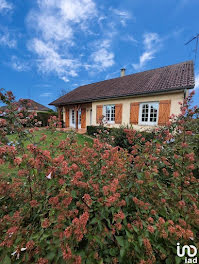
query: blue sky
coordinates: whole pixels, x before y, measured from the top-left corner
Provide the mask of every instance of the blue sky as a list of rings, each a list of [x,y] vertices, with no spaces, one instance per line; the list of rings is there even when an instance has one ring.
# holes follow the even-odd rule
[[[199,32],[199,18],[198,14],[199,0],[119,0],[33,0],[14,0],[0,0],[0,87],[13,91],[17,98],[30,98],[45,105],[59,97],[62,90],[69,91],[81,85],[120,76],[120,68],[125,67],[128,74],[189,60],[194,58],[195,41],[185,46],[186,42]],[[199,102],[199,51],[195,69],[196,76],[195,103]]]

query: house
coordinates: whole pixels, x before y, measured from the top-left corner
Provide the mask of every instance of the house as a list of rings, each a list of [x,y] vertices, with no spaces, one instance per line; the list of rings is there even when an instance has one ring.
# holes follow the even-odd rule
[[[134,128],[139,130],[153,127],[161,125],[165,125],[171,115],[180,113],[180,107],[179,102],[183,102],[183,100],[188,94],[188,90],[194,88],[194,65],[192,60],[180,63],[125,76],[125,69],[121,69],[121,77],[81,86],[52,102],[49,104],[58,107],[59,117],[64,123],[66,128],[77,128],[75,129],[85,128],[90,125],[98,125],[102,122],[107,126],[114,127],[118,127],[122,125],[133,125]]]
[[[17,103],[21,109],[22,107],[26,108],[28,112],[37,112],[35,113],[42,112],[46,112],[51,111],[51,109],[43,105],[38,103],[31,99],[20,99]],[[0,106],[0,111],[4,112],[7,108],[7,106],[2,106],[1,108]]]

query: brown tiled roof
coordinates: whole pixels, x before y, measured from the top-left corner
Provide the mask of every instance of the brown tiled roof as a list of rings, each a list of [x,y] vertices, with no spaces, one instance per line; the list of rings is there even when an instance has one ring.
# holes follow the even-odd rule
[[[155,69],[137,73],[121,77],[103,81],[78,87],[72,91],[54,101],[49,104],[52,105],[61,105],[77,103],[84,102],[89,102],[111,98],[117,98],[129,96],[141,95],[153,93],[161,93],[183,89],[187,88],[188,89],[194,88],[195,83],[194,80],[194,68],[193,61],[187,61],[180,63],[176,64]]]
[[[24,107],[28,109],[28,110],[35,111],[50,111],[51,109],[43,105],[38,103],[31,99],[22,99],[18,101],[19,105],[22,107]],[[0,109],[2,111],[6,110],[7,106],[2,106]]]

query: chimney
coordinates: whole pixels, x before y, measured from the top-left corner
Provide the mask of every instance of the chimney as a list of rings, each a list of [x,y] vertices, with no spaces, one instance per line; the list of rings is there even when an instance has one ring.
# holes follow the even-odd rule
[[[121,77],[124,77],[125,75],[125,73],[126,69],[124,68],[122,68],[121,71]]]

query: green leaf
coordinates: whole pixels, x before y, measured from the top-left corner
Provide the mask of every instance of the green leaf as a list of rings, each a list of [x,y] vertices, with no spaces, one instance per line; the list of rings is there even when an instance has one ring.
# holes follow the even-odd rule
[[[123,246],[120,250],[120,255],[122,259],[125,255],[125,248]]]
[[[126,234],[128,238],[133,238],[133,235],[127,230],[126,229]]]
[[[119,245],[123,247],[124,245],[124,240],[122,236],[116,236],[116,239],[119,244]]]
[[[140,232],[139,231],[138,228],[133,225],[133,228],[136,233]]]
[[[98,222],[98,219],[97,218],[93,218],[90,223],[90,224],[94,224]]]
[[[2,264],[11,264],[11,260],[9,256],[7,254],[4,259]]]
[[[113,256],[113,257],[117,255],[117,249],[115,248],[111,248],[110,251],[109,251],[111,256]]]
[[[178,264],[182,262],[182,259],[176,256],[175,259],[175,263]]]
[[[55,250],[54,252],[50,252],[47,256],[47,259],[52,261],[56,255],[56,254]]]
[[[170,257],[166,259],[166,264],[173,264],[173,259]]]

